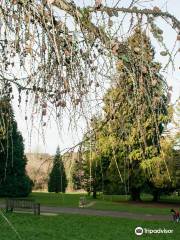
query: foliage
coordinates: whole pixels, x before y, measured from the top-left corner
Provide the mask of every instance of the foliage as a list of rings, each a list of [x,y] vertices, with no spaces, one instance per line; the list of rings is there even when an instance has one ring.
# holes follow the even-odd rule
[[[75,170],[73,174],[74,184],[76,179],[78,179],[80,183],[79,186],[84,189],[90,194],[93,193],[93,197],[96,198],[96,195],[97,191],[104,191],[104,188],[107,183],[106,180],[106,175],[109,164],[109,156],[101,154],[98,152],[98,148],[97,143],[98,135],[92,135],[92,133],[88,133],[84,135],[83,143],[81,146],[80,150],[81,154],[79,159],[75,164]],[[91,125],[93,128],[98,126],[100,122],[98,118],[94,117],[95,118],[91,120]],[[79,174],[82,177],[78,178]]]
[[[118,107],[110,123],[110,133],[115,135],[118,142],[123,147],[126,161],[128,158],[128,166],[124,166],[129,172],[128,183],[130,190],[133,199],[139,198],[139,193],[142,189],[144,184],[148,182],[155,187],[158,180],[162,181],[159,187],[164,188],[163,182],[162,178],[166,178],[167,189],[171,185],[171,181],[168,181],[168,169],[164,160],[159,159],[159,156],[162,151],[160,139],[165,125],[169,122],[171,117],[168,113],[168,106],[167,87],[163,78],[160,72],[161,67],[160,64],[154,61],[154,52],[149,39],[141,29],[136,28],[135,32],[128,40],[129,47],[132,51],[129,55],[129,61],[134,63],[130,65],[127,71],[127,63],[121,60],[119,64],[117,65],[120,76],[120,80],[119,81],[106,97],[105,112],[112,111],[113,106],[117,103]],[[148,171],[144,171],[141,164],[142,163],[149,165],[152,160],[154,165],[148,167]],[[163,177],[157,170],[157,164],[161,168],[165,169]]]
[[[167,92],[168,90],[165,81],[160,73],[161,65],[154,61],[154,52],[149,39],[141,29],[137,27],[134,33],[127,41],[128,47],[131,51],[117,61],[117,65],[118,75],[107,92],[104,97],[104,119],[96,119],[92,122],[91,127],[94,131],[94,138],[89,138],[89,144],[91,140],[91,167],[87,155],[90,153],[86,151],[87,145],[83,151],[87,160],[87,165],[92,171],[91,178],[95,172],[99,172],[97,162],[103,164],[97,160],[103,158],[104,154],[108,156],[109,162],[105,171],[108,181],[106,182],[107,192],[110,191],[110,188],[120,191],[126,193],[130,192],[133,199],[138,200],[143,187],[148,183],[152,187],[169,188],[172,183],[169,179],[170,178],[167,165],[161,154],[162,150],[161,143],[161,136],[165,127],[171,118],[169,107]],[[156,166],[160,167],[159,171],[163,171],[163,175],[158,172]],[[144,165],[148,166],[145,171]]]
[[[57,193],[60,192],[64,192],[66,191],[67,183],[66,175],[64,166],[61,155],[60,154],[60,150],[58,146],[56,153],[56,154],[53,161],[53,166],[49,176],[48,186],[48,190],[49,192],[53,192]]]
[[[179,149],[180,145],[180,97],[177,101],[175,108],[174,115],[174,120],[173,124],[174,122],[176,132],[175,133],[175,144],[177,149]]]
[[[0,129],[3,129],[3,134],[0,139],[0,196],[7,196],[12,197],[27,196],[31,191],[32,186],[32,182],[26,173],[25,169],[27,160],[24,154],[24,146],[23,139],[21,134],[18,130],[16,120],[15,122],[13,111],[9,99],[3,97],[0,101]]]
[[[84,184],[83,180],[84,181],[83,165],[83,160],[80,154],[80,152],[78,152],[78,157],[75,161],[73,165],[73,169],[71,175],[72,173],[72,178],[73,188],[74,190],[78,190],[83,189]]]

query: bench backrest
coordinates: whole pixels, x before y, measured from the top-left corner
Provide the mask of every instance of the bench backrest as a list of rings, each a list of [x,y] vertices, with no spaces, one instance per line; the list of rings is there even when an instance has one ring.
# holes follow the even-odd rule
[[[20,208],[33,208],[35,203],[35,202],[34,200],[20,199],[7,199],[7,203],[9,207]]]

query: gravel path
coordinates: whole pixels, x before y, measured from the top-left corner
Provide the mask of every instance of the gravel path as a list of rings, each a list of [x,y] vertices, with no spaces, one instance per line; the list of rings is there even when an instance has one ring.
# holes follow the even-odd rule
[[[45,215],[58,214],[62,213],[73,214],[85,215],[92,216],[106,216],[120,218],[134,219],[138,220],[153,221],[171,221],[172,219],[170,215],[155,215],[147,214],[135,213],[116,211],[111,211],[90,209],[82,208],[73,208],[59,207],[41,206],[41,213]],[[1,203],[0,208],[4,208],[4,204],[3,206]]]

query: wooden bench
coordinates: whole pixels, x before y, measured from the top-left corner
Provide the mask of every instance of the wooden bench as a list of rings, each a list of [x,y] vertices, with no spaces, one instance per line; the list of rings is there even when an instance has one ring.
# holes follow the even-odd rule
[[[13,212],[13,209],[32,209],[35,215],[40,215],[40,204],[35,202],[35,200],[23,199],[13,198],[9,198],[7,199],[6,200],[6,212]]]

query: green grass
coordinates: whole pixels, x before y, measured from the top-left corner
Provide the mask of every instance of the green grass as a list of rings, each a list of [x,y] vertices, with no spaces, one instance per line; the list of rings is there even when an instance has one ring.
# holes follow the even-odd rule
[[[138,204],[133,203],[129,203],[127,197],[123,195],[113,195],[109,196],[102,196],[95,200],[95,204],[89,208],[103,210],[123,211],[130,212],[138,213],[153,214],[157,215],[160,214],[170,215],[169,211],[170,207],[153,207],[153,203],[149,202],[151,200],[151,196],[149,195],[143,195],[143,198],[144,202],[143,206]],[[30,198],[34,198],[43,205],[51,206],[72,207],[78,207],[80,197],[86,195],[84,194],[67,194],[45,193],[39,193],[35,192],[31,194]],[[94,201],[91,197],[86,197],[89,202]]]
[[[158,215],[160,214],[165,215],[169,215],[170,213],[170,212],[169,208],[160,208],[151,206],[147,206],[147,207],[143,205],[144,206],[139,206],[135,204],[123,203],[115,203],[111,202],[97,201],[95,205],[89,208],[100,210],[104,210],[119,211],[127,212],[138,213],[147,214]]]
[[[85,196],[85,194],[70,194],[52,193],[45,193],[33,192],[30,196],[30,198],[36,199],[36,201],[43,205],[52,206],[70,207],[78,207],[79,205],[79,198],[83,196]]]
[[[69,215],[63,214],[56,216],[34,216],[30,214],[15,213],[13,214],[6,214],[8,219],[20,235],[22,240],[89,240],[116,240],[120,239],[125,240],[129,240],[140,239],[134,234],[134,230],[138,225],[144,228],[155,229],[163,228],[175,230],[173,234],[161,234],[147,235],[141,236],[141,240],[142,239],[174,240],[179,239],[180,233],[180,223],[166,222],[148,222],[136,220],[121,219],[117,218],[105,217],[85,216],[75,215]],[[0,240],[17,240],[18,238],[14,232],[0,214]]]
[[[170,202],[172,203],[170,207],[162,205],[160,206],[155,205],[150,201],[152,200],[152,196],[147,194],[143,194],[142,196],[143,202],[142,204],[134,203],[127,201],[130,199],[126,196],[122,195],[104,195],[98,196],[98,199],[95,200],[95,204],[89,208],[100,210],[101,210],[123,211],[128,212],[139,213],[156,215],[160,214],[169,215],[170,213],[169,211],[171,207],[173,207],[173,203],[175,202],[180,202],[180,197],[172,195],[173,196],[164,196],[161,200],[161,202],[166,202],[164,203]],[[82,193],[83,194],[66,194],[46,193],[34,192],[28,197],[34,199],[42,205],[50,206],[71,207],[78,207],[79,205],[79,198],[82,196],[86,196],[89,203],[90,202],[94,201],[91,197],[87,197],[87,195]],[[173,208],[177,208],[177,206],[176,206]]]

